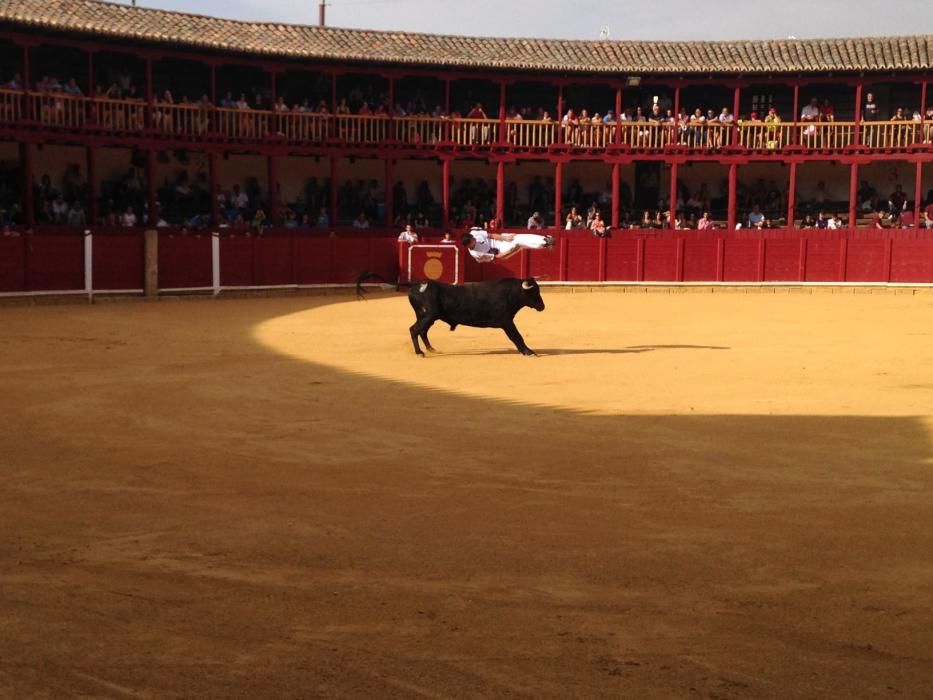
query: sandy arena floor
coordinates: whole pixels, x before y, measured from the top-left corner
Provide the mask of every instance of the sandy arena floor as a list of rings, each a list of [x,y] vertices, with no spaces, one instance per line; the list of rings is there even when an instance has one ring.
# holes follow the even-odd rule
[[[922,698],[933,692],[933,294],[683,294],[545,293],[546,312],[521,311],[517,324],[540,358],[521,358],[499,331],[435,327],[431,338],[442,354],[417,360],[406,335],[413,315],[405,297],[378,293],[365,303],[346,296],[0,308],[0,697],[613,698]]]

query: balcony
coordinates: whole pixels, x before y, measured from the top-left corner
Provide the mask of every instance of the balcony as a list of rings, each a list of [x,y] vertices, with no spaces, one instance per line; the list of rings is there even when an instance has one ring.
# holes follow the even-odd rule
[[[844,122],[780,122],[740,121],[733,125],[718,124],[690,125],[644,122],[627,122],[565,125],[551,121],[345,115],[309,112],[224,109],[200,104],[149,104],[141,100],[115,100],[22,91],[0,90],[0,127],[57,132],[78,135],[136,135],[168,141],[309,146],[374,147],[434,150],[537,153],[559,151],[574,153],[702,154],[707,153],[754,154],[793,153],[868,153],[933,151],[933,121]]]

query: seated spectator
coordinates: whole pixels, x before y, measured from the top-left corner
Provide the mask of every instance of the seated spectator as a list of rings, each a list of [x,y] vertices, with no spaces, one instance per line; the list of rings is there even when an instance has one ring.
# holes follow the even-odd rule
[[[899,215],[906,207],[907,203],[907,196],[903,190],[902,185],[898,184],[895,186],[895,190],[890,196],[888,202],[888,211],[892,217]]]
[[[811,229],[816,227],[816,222],[810,214],[804,216],[801,222],[800,229]]]
[[[829,226],[829,219],[822,210],[819,211],[816,219],[816,223],[815,227],[818,229],[827,229]]]
[[[704,211],[701,217],[697,223],[697,230],[710,230],[715,229],[715,222],[711,219],[709,211]]]
[[[444,235],[440,242],[440,243],[445,244],[449,244],[456,245],[457,241],[454,240],[449,231],[444,233]]]
[[[762,213],[759,205],[755,204],[752,210],[749,214],[747,220],[749,228],[760,228],[764,225],[765,217],[763,213]]]
[[[583,228],[584,224],[583,218],[578,212],[576,207],[572,207],[566,218],[565,229],[568,230]]]
[[[1,86],[3,89],[14,90],[19,90],[23,89],[22,79],[19,73],[15,73],[12,79],[8,81]]]
[[[424,228],[430,226],[429,222],[427,218],[423,212],[419,211],[414,220],[414,226],[417,227]]]
[[[83,226],[87,223],[85,210],[80,200],[77,200],[74,205],[67,214],[67,224],[71,226]]]
[[[896,225],[901,228],[913,228],[915,224],[913,207],[908,204],[897,219],[896,221]]]
[[[532,215],[527,222],[527,230],[539,230],[544,228],[542,218],[539,212],[535,211]]]
[[[844,221],[842,217],[839,213],[834,214],[836,215],[831,215],[828,221],[827,228],[833,230],[844,228]]]
[[[878,209],[872,213],[869,224],[869,228],[877,229],[881,229],[885,228],[885,213],[882,209]]]
[[[413,229],[412,225],[408,223],[405,228],[399,235],[397,239],[400,242],[412,244],[418,242],[418,235]]]
[[[819,119],[820,111],[817,98],[813,97],[809,103],[802,108],[800,116],[800,121],[805,122],[814,122]]]
[[[120,219],[120,225],[127,227],[133,227],[137,225],[137,218],[133,209],[130,205],[125,211]]]
[[[359,229],[366,229],[370,228],[370,222],[365,212],[360,212],[358,216],[353,220],[353,227]]]
[[[600,237],[608,237],[608,228],[602,218],[600,213],[597,211],[593,220],[590,225],[590,229],[595,236]]]
[[[834,109],[831,103],[828,99],[824,99],[822,106],[820,108],[820,121],[825,122],[832,122],[835,120]]]
[[[256,211],[251,222],[251,226],[257,229],[258,233],[262,233],[263,228],[267,225],[267,217],[263,208],[259,207]]]

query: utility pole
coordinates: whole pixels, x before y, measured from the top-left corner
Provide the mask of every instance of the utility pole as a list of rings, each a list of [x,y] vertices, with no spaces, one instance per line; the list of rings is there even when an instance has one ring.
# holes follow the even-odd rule
[[[327,5],[326,0],[321,0],[319,7],[319,26],[326,26],[326,22],[325,18]]]

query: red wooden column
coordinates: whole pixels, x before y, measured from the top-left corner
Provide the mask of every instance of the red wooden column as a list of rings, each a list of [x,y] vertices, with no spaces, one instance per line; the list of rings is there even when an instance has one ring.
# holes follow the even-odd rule
[[[916,163],[916,172],[914,202],[914,228],[921,228],[921,202],[923,194],[922,187],[923,161],[919,159]]]
[[[737,126],[739,117],[741,94],[741,87],[737,84],[734,89],[733,102],[733,118],[732,131],[730,140],[733,146],[738,146],[738,130]]]
[[[505,162],[500,160],[497,164],[496,195],[496,202],[495,215],[500,231],[504,223],[504,206],[505,184]]]
[[[450,227],[449,195],[450,167],[450,160],[445,158],[442,162],[441,179],[442,177],[441,190],[442,226],[447,231]]]
[[[674,114],[675,120],[679,114],[681,105],[681,87],[682,86],[678,85],[675,87],[673,104]]]
[[[793,229],[795,224],[795,211],[797,162],[791,162],[789,166],[789,183],[787,207],[787,228]]]
[[[669,211],[670,221],[670,228],[674,229],[676,218],[677,189],[678,169],[678,165],[676,162],[671,164],[670,181]]]
[[[156,150],[151,148],[147,152],[146,175],[148,211],[148,225],[154,226],[158,223],[159,217],[157,195],[155,179],[156,159]]]
[[[850,167],[849,207],[848,211],[849,227],[854,229],[857,215],[857,205],[858,179],[859,175],[858,170],[858,164],[853,162]]]
[[[220,211],[218,197],[220,190],[218,180],[218,153],[211,151],[209,154],[208,169],[209,187],[211,207],[211,225],[217,227],[220,223]]]
[[[615,228],[619,227],[621,205],[620,207],[620,171],[621,167],[620,163],[613,163],[611,173],[612,201],[611,218],[610,227]],[[558,226],[561,223],[558,219]]]
[[[555,228],[560,229],[562,225],[562,188],[563,163],[558,161],[555,165],[555,224]]]
[[[279,193],[278,170],[277,156],[270,154],[267,158],[268,203],[269,211],[267,219],[273,226],[277,226],[281,224],[280,198]]]
[[[25,102],[24,107],[24,118],[28,121],[34,118],[32,106],[32,102],[28,97],[28,93],[32,88],[31,80],[30,57],[30,48],[28,44],[23,46],[23,68],[22,73],[24,97]]]
[[[862,117],[861,112],[863,85],[863,81],[859,80],[856,86],[855,97],[855,101],[854,118],[855,122],[854,135],[854,145],[857,145],[861,143],[861,121]]]
[[[799,140],[799,128],[797,128],[797,122],[799,118],[799,92],[800,86],[799,82],[794,82],[793,103],[793,112],[791,121],[793,122],[795,127],[792,131],[792,138],[791,142],[793,145],[797,145]]]
[[[332,229],[338,225],[338,206],[337,195],[338,191],[337,176],[337,158],[333,155],[329,157],[330,179],[330,191],[329,195],[330,221]]]
[[[733,163],[729,165],[728,182],[728,210],[727,227],[729,231],[734,231],[736,224],[736,200],[737,178],[737,164]]]
[[[393,226],[395,220],[394,203],[392,194],[393,188],[393,160],[387,157],[384,163],[384,182],[385,202],[384,206],[385,214],[385,226]]]
[[[35,222],[35,209],[32,148],[30,143],[21,141],[20,144],[20,161],[22,165],[23,175],[23,192],[22,201],[24,222],[27,227],[32,227]]]
[[[152,56],[146,56],[145,61],[146,85],[146,90],[145,97],[147,106],[145,123],[147,128],[154,129],[153,116],[153,108],[154,94]]]
[[[564,140],[563,130],[561,126],[561,122],[563,114],[563,84],[559,84],[558,88],[557,113],[555,119],[557,126],[557,144],[563,144]]]
[[[498,115],[499,123],[499,133],[497,141],[501,143],[505,143],[508,140],[506,130],[506,84],[504,80],[500,81],[499,98],[499,111]]]
[[[218,103],[217,90],[216,63],[212,62],[210,64],[210,98],[212,106],[216,107]]]
[[[444,123],[444,128],[443,141],[448,142],[452,141],[451,124],[451,79],[447,76],[444,80],[445,87],[444,106],[444,112],[447,117]],[[443,221],[447,222],[446,213]]]
[[[622,115],[623,105],[623,90],[621,86],[616,88],[615,103],[615,116],[617,124],[615,128],[613,138],[614,144],[619,145],[621,144],[621,129],[620,120]],[[561,116],[563,115],[558,115],[558,120]],[[614,211],[616,211],[614,202]],[[616,198],[614,194],[614,200]]]
[[[91,146],[87,146],[85,150],[86,155],[87,189],[87,205],[86,209],[87,215],[87,222],[92,225],[97,223],[97,187],[96,176],[95,149]]]

